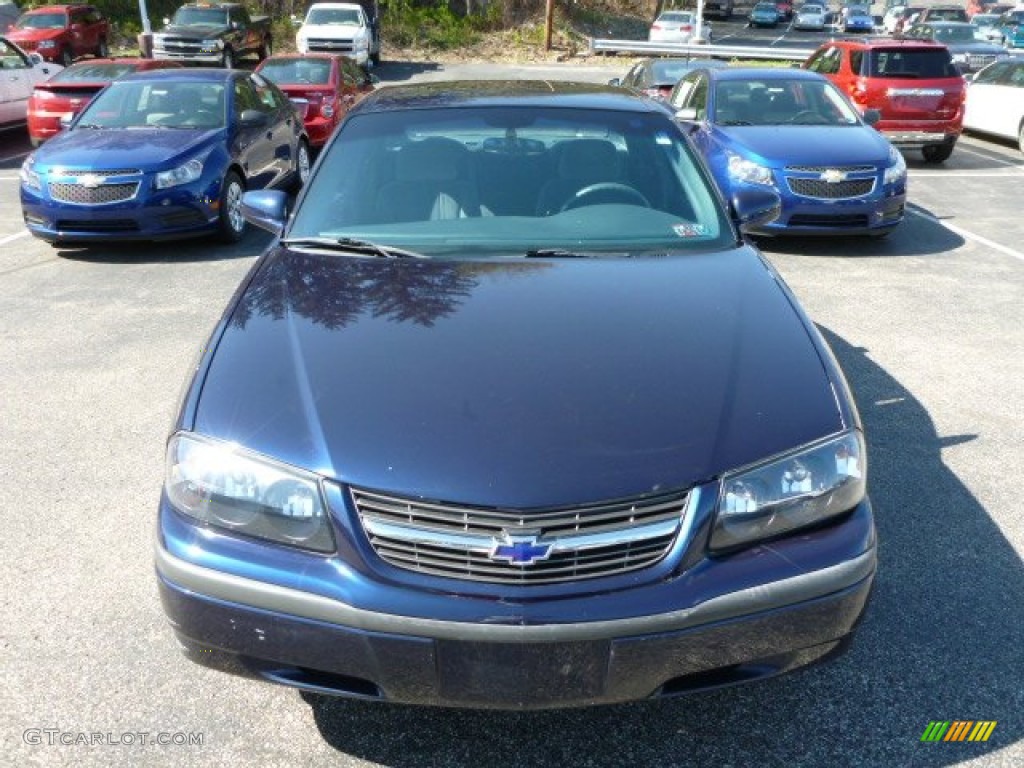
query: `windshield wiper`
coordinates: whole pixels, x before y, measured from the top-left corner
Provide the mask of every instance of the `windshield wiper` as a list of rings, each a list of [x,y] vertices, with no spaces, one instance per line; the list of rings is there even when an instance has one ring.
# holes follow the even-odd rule
[[[559,249],[536,249],[526,251],[525,258],[589,258],[589,254]]]
[[[77,129],[89,129],[100,130],[106,127],[101,125],[90,123],[80,123],[74,127]]]
[[[423,254],[391,246],[387,246],[364,240],[352,238],[310,237],[303,238],[288,238],[281,241],[283,245],[291,247],[315,247],[352,253],[369,255],[381,258],[428,258]]]

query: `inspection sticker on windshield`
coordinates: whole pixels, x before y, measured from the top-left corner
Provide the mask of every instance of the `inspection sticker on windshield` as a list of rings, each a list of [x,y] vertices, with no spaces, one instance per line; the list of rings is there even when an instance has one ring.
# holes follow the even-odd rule
[[[675,233],[681,238],[702,237],[707,235],[707,230],[705,226],[701,224],[690,222],[683,222],[672,225],[672,227]]]

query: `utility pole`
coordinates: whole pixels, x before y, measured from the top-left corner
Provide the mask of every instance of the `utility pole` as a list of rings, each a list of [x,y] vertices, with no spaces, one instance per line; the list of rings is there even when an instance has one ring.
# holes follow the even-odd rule
[[[552,46],[552,32],[553,20],[554,0],[546,0],[545,24],[544,41],[544,47],[545,51],[550,51]]]

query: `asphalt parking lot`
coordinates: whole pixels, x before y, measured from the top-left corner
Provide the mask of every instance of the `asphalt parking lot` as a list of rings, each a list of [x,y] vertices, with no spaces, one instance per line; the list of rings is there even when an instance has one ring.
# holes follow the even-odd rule
[[[0,134],[0,496],[5,528],[0,561],[4,682],[0,706],[2,752],[8,765],[212,765],[475,766],[825,766],[1024,765],[1024,567],[1024,529],[1015,460],[1024,447],[1024,223],[1019,214],[1024,158],[1014,145],[965,137],[944,167],[931,166],[909,152],[911,214],[887,240],[769,240],[761,244],[834,348],[858,400],[868,435],[871,489],[882,547],[875,596],[850,653],[832,664],[751,686],[655,703],[542,713],[494,713],[381,706],[303,697],[291,691],[205,670],[181,658],[157,599],[152,563],[155,508],[163,473],[163,445],[187,365],[268,237],[252,231],[235,247],[201,241],[56,250],[28,236],[20,222],[17,171],[29,147],[21,133]],[[986,743],[921,743],[920,736],[933,720],[989,720],[998,724]],[[385,81],[505,74],[496,68],[389,65],[380,71]],[[621,73],[613,60],[608,67],[533,69],[530,76],[601,80]]]

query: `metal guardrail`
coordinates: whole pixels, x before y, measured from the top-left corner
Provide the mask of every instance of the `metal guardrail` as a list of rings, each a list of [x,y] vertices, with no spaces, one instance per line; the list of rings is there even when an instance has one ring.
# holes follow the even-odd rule
[[[729,46],[705,43],[687,44],[626,40],[602,39],[591,38],[589,48],[592,54],[622,52],[643,55],[664,55],[708,57],[713,58],[803,61],[816,49],[810,48]]]

